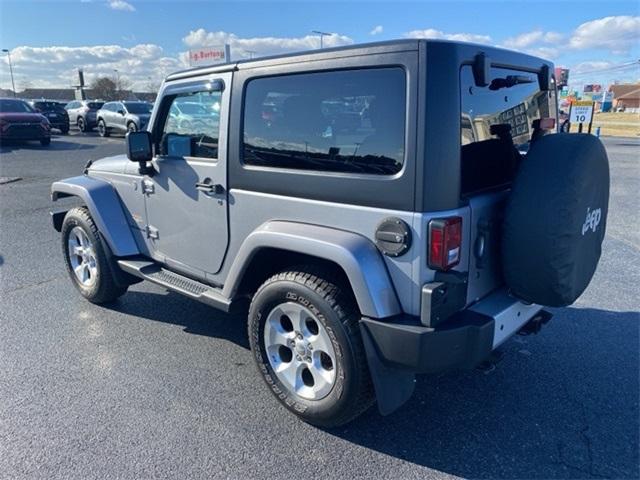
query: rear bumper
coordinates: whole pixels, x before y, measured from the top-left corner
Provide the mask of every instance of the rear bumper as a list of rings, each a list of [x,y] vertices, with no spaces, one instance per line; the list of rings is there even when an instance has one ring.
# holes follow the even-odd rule
[[[411,318],[401,318],[396,322],[390,323],[369,319],[363,319],[361,324],[375,347],[377,356],[387,367],[408,370],[414,373],[430,373],[460,368],[471,368],[486,358],[492,352],[492,343],[495,327],[495,320],[473,312],[466,311],[450,320],[449,324],[436,329],[422,326]]]
[[[383,415],[391,413],[409,399],[413,392],[416,373],[432,373],[458,369],[471,369],[489,357],[491,352],[511,336],[521,330],[526,333],[537,333],[540,327],[551,318],[550,314],[542,310],[539,305],[527,305],[511,297],[504,289],[495,292],[471,307],[456,313],[434,327],[424,325],[426,319],[409,316],[401,316],[380,320],[364,318],[359,322],[369,368],[375,389],[378,407]]]
[[[375,354],[378,360],[388,368],[406,370],[416,373],[431,373],[455,369],[471,369],[487,358],[494,349],[534,319],[539,322],[548,320],[550,315],[542,311],[540,305],[527,305],[509,296],[505,290],[498,290],[470,308],[456,313],[445,322],[435,327],[425,327],[417,317],[402,317],[385,320],[361,319],[361,328],[375,350],[366,354]]]
[[[84,115],[84,119],[88,127],[93,127],[97,126],[97,114],[95,113],[89,112]]]
[[[68,130],[70,126],[68,119],[66,120],[56,120],[50,121],[50,124],[52,128],[63,130],[66,129]]]

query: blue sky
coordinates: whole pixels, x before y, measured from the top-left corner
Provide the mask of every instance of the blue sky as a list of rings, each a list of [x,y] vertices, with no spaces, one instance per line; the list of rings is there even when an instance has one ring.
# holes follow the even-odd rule
[[[113,75],[113,70],[139,88],[185,65],[185,52],[192,47],[230,42],[234,58],[246,56],[249,49],[263,55],[317,47],[317,38],[309,33],[316,29],[334,33],[324,44],[335,45],[410,37],[429,37],[468,40],[520,50],[549,58],[559,65],[571,67],[575,82],[580,83],[639,80],[640,69],[624,65],[640,58],[640,7],[637,1],[620,2],[610,1],[499,1],[347,2],[243,2],[198,2],[123,0],[44,1],[4,1],[0,2],[0,45],[11,50],[18,90],[25,86],[69,86],[72,82],[75,68],[83,66],[88,79],[103,75]],[[10,84],[6,59],[3,57],[0,87],[7,88]]]

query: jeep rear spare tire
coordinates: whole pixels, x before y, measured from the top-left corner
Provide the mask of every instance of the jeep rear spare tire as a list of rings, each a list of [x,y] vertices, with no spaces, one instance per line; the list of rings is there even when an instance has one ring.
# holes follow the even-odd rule
[[[505,280],[512,293],[522,300],[542,305],[558,307],[572,304],[587,287],[596,269],[600,257],[608,210],[609,186],[609,172],[608,159],[603,145],[596,137],[588,134],[555,134],[546,136],[533,143],[517,172],[507,204],[503,226],[502,259]]]

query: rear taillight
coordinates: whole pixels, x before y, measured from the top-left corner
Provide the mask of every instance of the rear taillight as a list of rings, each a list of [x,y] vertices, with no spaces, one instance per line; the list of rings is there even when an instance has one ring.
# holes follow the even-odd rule
[[[429,223],[428,231],[429,245],[428,266],[433,269],[442,270],[446,270],[450,269],[459,263],[461,254],[462,224],[462,217],[455,217],[432,219]]]
[[[555,118],[545,117],[543,118],[534,120],[533,123],[533,129],[548,130],[552,130],[555,128],[555,124],[556,124]]]

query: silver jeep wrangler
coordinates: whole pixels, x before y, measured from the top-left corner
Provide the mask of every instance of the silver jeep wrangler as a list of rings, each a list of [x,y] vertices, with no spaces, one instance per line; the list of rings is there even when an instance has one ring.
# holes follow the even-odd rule
[[[144,279],[225,311],[248,310],[248,335],[259,373],[280,403],[307,422],[322,426],[344,425],[376,402],[382,414],[393,412],[412,395],[416,374],[477,366],[514,333],[535,333],[552,316],[541,308],[569,305],[586,289],[597,265],[607,217],[609,178],[607,157],[601,143],[592,135],[556,133],[556,90],[552,63],[531,56],[483,46],[441,41],[403,40],[250,60],[174,73],[165,78],[146,131],[127,133],[127,154],[91,162],[82,175],[52,184],[52,199],[75,196],[84,206],[52,212],[54,227],[62,233],[62,250],[72,283],[91,303],[111,302],[126,292],[128,286]]]

